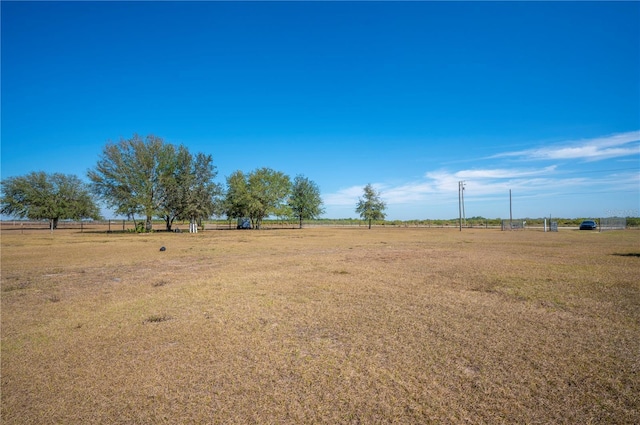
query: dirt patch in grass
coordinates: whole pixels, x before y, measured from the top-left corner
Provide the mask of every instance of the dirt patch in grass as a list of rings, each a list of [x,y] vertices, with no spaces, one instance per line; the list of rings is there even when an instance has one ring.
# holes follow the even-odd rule
[[[614,253],[613,255],[619,256],[630,257],[640,257],[640,252],[631,252],[629,253]]]
[[[611,255],[640,252],[640,235],[632,231],[598,233],[476,230],[424,229],[307,229],[260,231],[213,231],[196,234],[95,234],[64,232],[2,236],[1,325],[2,423],[140,423],[640,423],[640,268],[634,255]]]
[[[164,314],[153,314],[149,316],[143,321],[146,323],[158,323],[167,321],[172,319],[172,317],[168,315]]]

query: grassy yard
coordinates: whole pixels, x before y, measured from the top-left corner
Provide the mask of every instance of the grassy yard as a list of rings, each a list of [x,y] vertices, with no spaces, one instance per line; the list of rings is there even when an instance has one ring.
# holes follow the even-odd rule
[[[1,237],[1,423],[5,424],[205,424],[247,424],[511,423],[640,424],[640,231],[585,232],[566,230],[559,232],[396,228],[354,229],[315,228],[298,230],[210,231],[197,234],[114,234],[71,231],[29,233],[3,232]]]

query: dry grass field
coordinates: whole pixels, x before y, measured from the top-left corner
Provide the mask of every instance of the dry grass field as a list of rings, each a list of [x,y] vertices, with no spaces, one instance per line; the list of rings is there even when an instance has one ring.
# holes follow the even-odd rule
[[[640,424],[640,231],[586,232],[567,230],[558,232],[437,229],[347,229],[313,228],[300,230],[212,231],[196,234],[116,234],[63,231],[23,234],[4,232],[1,236],[1,419],[3,424],[381,424],[503,423]]]

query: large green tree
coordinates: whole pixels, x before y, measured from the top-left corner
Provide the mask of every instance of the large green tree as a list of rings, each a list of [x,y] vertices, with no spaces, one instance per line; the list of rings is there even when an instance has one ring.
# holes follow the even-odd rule
[[[246,175],[239,171],[235,172],[227,178],[227,190],[224,205],[224,211],[229,218],[250,217],[254,229],[259,229],[264,218],[273,214],[281,214],[283,210],[287,208],[287,198],[291,189],[291,183],[289,177],[283,173],[267,168],[260,168]]]
[[[33,172],[24,176],[10,177],[2,182],[0,205],[0,212],[5,215],[21,218],[38,219],[49,219],[52,230],[56,228],[60,219],[82,219],[87,218],[100,219],[100,210],[92,198],[88,187],[77,176],[58,173],[50,174],[43,172]]]
[[[286,201],[291,189],[291,185],[290,178],[284,173],[267,168],[260,168],[249,174],[248,181],[249,194],[251,199],[250,208],[250,217],[254,223],[255,229],[260,229],[263,219],[273,214],[280,214],[286,207]]]
[[[188,219],[195,222],[211,216],[215,211],[221,189],[213,180],[217,174],[211,156],[200,153],[194,156],[184,147],[165,143],[161,138],[151,135],[143,138],[135,134],[133,138],[106,145],[96,167],[88,172],[94,192],[102,198],[108,207],[114,208],[117,214],[125,215],[135,220],[136,215],[145,217],[145,230],[152,230],[152,217],[161,217],[165,222],[166,229],[170,230],[175,219]]]
[[[159,203],[158,214],[165,222],[166,230],[171,231],[174,220],[182,215],[187,207],[189,200],[189,193],[192,183],[192,156],[184,146],[179,146],[173,153],[171,160],[168,160],[167,169],[161,174],[159,188]]]
[[[299,221],[299,227],[302,228],[303,220],[313,219],[318,217],[324,213],[323,204],[319,189],[316,183],[301,175],[299,175],[294,178],[290,199],[289,197],[288,205],[292,213]]]
[[[363,197],[359,198],[356,209],[356,212],[360,214],[361,218],[368,220],[369,229],[371,229],[372,220],[381,220],[385,218],[385,214],[384,211],[387,205],[380,199],[380,193],[375,190],[371,184],[367,184],[364,189]]]
[[[139,135],[135,135],[130,139],[122,139],[116,143],[107,143],[95,168],[88,171],[88,176],[92,182],[92,189],[105,203],[108,207],[113,208],[117,214],[125,215],[135,220],[136,216],[142,215],[145,219],[145,229],[149,232],[152,228],[152,217],[161,215],[161,209],[163,198],[162,183],[166,175],[172,167],[171,160],[175,158],[175,148],[171,145],[166,145],[161,138],[151,135],[143,139]]]
[[[222,191],[220,186],[212,180],[218,175],[211,156],[199,153],[193,156],[188,153],[186,167],[179,166],[180,172],[175,174],[179,177],[176,180],[177,184],[173,186],[178,196],[178,206],[176,217],[183,220],[188,220],[193,224],[200,224],[203,219],[210,217],[220,211],[220,196]]]
[[[225,197],[223,204],[223,212],[229,219],[238,218],[249,217],[250,213],[250,205],[251,201],[249,193],[247,178],[243,172],[238,170],[232,173],[226,180],[226,185],[227,187]]]

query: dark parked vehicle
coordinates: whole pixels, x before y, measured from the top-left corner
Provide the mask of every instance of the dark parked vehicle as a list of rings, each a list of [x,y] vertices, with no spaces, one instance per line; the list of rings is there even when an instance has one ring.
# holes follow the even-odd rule
[[[580,225],[579,229],[582,230],[593,230],[597,229],[597,224],[595,221],[591,220],[584,220]]]
[[[237,223],[237,229],[250,229],[252,228],[251,224],[251,220],[248,218],[238,218]]]

